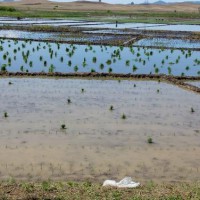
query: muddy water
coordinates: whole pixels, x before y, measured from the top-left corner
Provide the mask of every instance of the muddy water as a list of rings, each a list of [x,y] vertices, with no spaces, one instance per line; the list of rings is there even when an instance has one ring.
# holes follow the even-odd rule
[[[200,176],[199,169],[200,157],[199,159],[200,145],[199,141],[200,133],[200,96],[165,83],[141,81],[122,81],[65,79],[0,78],[0,110],[1,114],[0,121],[0,178],[4,179],[11,176],[18,179],[29,179],[33,180],[50,178],[64,180],[78,180],[89,178],[95,181],[101,181],[108,178],[120,179],[127,175],[132,177],[141,182],[150,180],[159,181],[199,180]],[[147,144],[148,136],[153,138],[154,144]],[[63,130],[60,129],[61,124],[66,124],[67,129]],[[4,112],[8,113],[8,118],[3,118]],[[114,108],[113,112],[109,110],[111,104]],[[120,119],[124,112],[126,119]],[[196,111],[191,113],[191,106]],[[66,102],[69,97],[72,103]],[[9,86],[9,82],[14,83]],[[83,87],[84,92],[80,92]]]

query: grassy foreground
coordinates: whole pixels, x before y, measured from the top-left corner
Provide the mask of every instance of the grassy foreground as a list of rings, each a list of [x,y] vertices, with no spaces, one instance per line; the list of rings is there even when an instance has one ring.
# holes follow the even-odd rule
[[[131,189],[121,189],[105,187],[102,187],[102,185],[96,183],[86,182],[56,182],[46,181],[39,183],[33,183],[23,182],[17,183],[14,181],[0,183],[0,200],[18,200],[16,199],[24,200],[70,200],[74,199],[93,200],[101,200],[105,199],[112,200],[160,200],[184,200],[188,199],[193,200],[200,200],[200,183],[183,183],[165,184],[159,185],[152,182],[147,183],[137,188]]]

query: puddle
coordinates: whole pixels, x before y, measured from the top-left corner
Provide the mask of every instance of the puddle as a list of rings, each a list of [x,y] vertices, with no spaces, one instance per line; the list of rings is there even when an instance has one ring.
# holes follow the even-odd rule
[[[134,45],[146,46],[150,46],[165,47],[182,48],[200,48],[200,42],[192,40],[175,39],[161,38],[144,38],[146,39],[142,39],[134,43]]]
[[[199,51],[183,50],[176,50],[152,49],[137,47],[126,47],[106,46],[84,45],[75,45],[44,42],[22,41],[3,39],[1,41],[0,58],[1,58],[0,63],[1,69],[13,72],[23,71],[28,72],[62,72],[66,73],[73,72],[89,72],[93,71],[100,72],[104,72],[142,74],[165,74],[195,76],[200,75],[200,68]]]
[[[81,180],[87,178],[101,182],[106,179],[111,178],[119,179],[125,176],[131,176],[141,182],[150,180],[159,181],[194,181],[200,179],[200,175],[197,170],[199,166],[199,156],[200,148],[199,144],[200,104],[200,96],[168,84],[148,81],[122,81],[67,79],[62,79],[0,78],[0,104],[1,116],[7,111],[8,118],[0,117],[1,128],[0,133],[0,158],[1,162],[0,169],[0,179],[7,178],[11,176],[16,179],[40,180],[49,178],[57,180]],[[153,138],[154,144],[147,144],[148,136]],[[59,129],[63,123],[67,129],[63,130]],[[197,112],[191,113],[191,106]],[[126,119],[120,119],[124,112]],[[108,110],[113,104],[114,111]],[[69,97],[72,103],[66,102]],[[9,82],[14,83],[9,86]]]

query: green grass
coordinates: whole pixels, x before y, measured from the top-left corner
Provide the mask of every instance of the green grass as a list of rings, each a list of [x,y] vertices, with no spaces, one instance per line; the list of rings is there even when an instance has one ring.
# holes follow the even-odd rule
[[[18,10],[13,7],[10,7],[0,6],[0,16],[17,17],[24,18],[22,17],[36,18],[34,17],[49,18],[53,18],[51,17],[60,18],[65,18],[87,20],[99,21],[116,22],[116,18],[119,23],[126,22],[134,22],[157,23],[164,23],[168,24],[170,23],[174,24],[178,23],[185,24],[200,24],[199,17],[200,19],[200,14],[198,13],[174,12],[176,11],[166,12],[147,12],[139,11],[133,12],[127,11],[129,12],[121,11],[106,11],[108,10],[102,11],[70,11],[48,10],[50,11],[42,10]],[[184,19],[188,19],[186,20],[184,22]]]
[[[90,181],[80,182],[58,182],[46,181],[34,183],[24,182],[10,182],[0,182],[0,199],[13,199],[11,200],[20,199],[33,199],[40,200],[38,199],[59,200],[79,199],[90,200],[128,200],[185,200],[194,199],[192,200],[200,199],[200,183],[183,183],[165,184],[159,185],[152,182],[144,184],[144,185],[134,189],[122,189],[102,187],[102,185],[98,183],[91,183]],[[9,191],[15,191],[13,192],[7,192]]]

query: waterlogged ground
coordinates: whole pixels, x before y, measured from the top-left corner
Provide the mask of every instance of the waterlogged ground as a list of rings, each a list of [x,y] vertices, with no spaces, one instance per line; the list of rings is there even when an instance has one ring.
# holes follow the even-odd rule
[[[200,176],[199,170],[200,156],[199,158],[200,146],[199,140],[200,134],[200,95],[164,83],[141,81],[95,80],[63,79],[0,78],[0,110],[1,114],[0,121],[1,126],[0,133],[0,178],[3,179],[11,176],[18,179],[44,179],[48,178],[66,180],[77,180],[89,178],[95,181],[101,181],[112,178],[119,180],[125,176],[131,176],[136,180],[141,182],[150,180],[159,181],[188,181],[199,180]],[[154,140],[153,144],[146,143],[149,136]],[[66,124],[66,129],[61,130],[61,124]],[[8,117],[4,118],[4,112],[7,112]],[[120,118],[124,114],[126,119]],[[191,107],[195,111],[191,113]],[[113,110],[109,109],[112,104]],[[67,102],[69,98],[71,103]]]
[[[21,71],[24,72],[66,72],[64,73],[73,72],[101,72],[143,74],[160,74],[185,75],[196,76],[200,74],[200,66],[199,51],[189,50],[152,49],[143,47],[128,47],[106,46],[84,45],[75,45],[43,42],[23,41],[4,39],[0,39],[0,66],[2,71],[17,72]]]
[[[116,23],[112,23],[108,24],[104,23],[106,24],[99,24],[91,25],[93,24],[87,25],[74,25],[78,27],[89,28],[98,28],[103,29],[107,28],[111,29],[130,29],[147,30],[154,30],[163,31],[161,30],[170,31],[178,31],[195,32],[200,32],[200,25],[174,25],[160,24],[156,24],[138,23],[123,23],[116,25]]]
[[[12,38],[21,39],[27,39],[38,40],[65,41],[65,42],[68,41],[85,42],[85,43],[89,42],[108,41],[119,38],[120,40],[120,36],[115,36],[109,35],[111,36],[102,35],[84,36],[79,36],[75,37],[74,35],[72,38],[72,34],[64,32],[65,33],[58,33],[40,32],[31,32],[27,31],[9,30],[0,30],[0,37],[5,38],[9,38],[14,39]]]
[[[134,43],[134,45],[145,46],[150,46],[165,47],[182,48],[200,48],[200,42],[198,41],[191,40],[187,39],[177,39],[161,38],[144,38]]]

